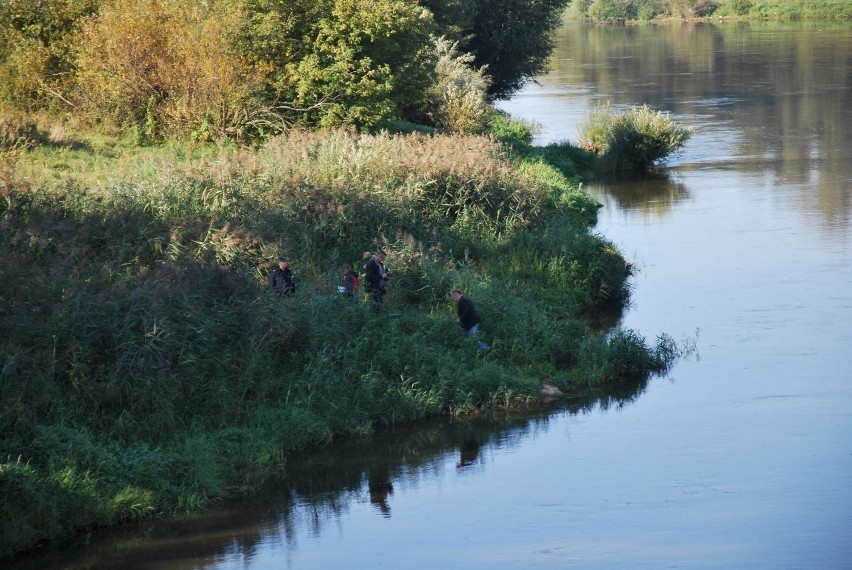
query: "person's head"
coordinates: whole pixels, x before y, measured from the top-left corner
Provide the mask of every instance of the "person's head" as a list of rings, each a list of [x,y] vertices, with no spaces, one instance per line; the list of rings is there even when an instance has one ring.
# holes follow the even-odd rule
[[[457,290],[453,290],[452,293],[452,297],[457,303],[459,300],[463,295],[461,291]]]
[[[278,261],[278,265],[280,269],[284,269],[288,267],[289,263],[289,259],[285,256],[281,256]]]
[[[340,271],[342,274],[346,274],[348,272],[352,269],[351,265],[347,263],[343,263],[340,267]]]
[[[380,262],[384,262],[384,259],[385,261],[387,255],[385,251],[384,250],[380,250],[376,253],[376,257]]]

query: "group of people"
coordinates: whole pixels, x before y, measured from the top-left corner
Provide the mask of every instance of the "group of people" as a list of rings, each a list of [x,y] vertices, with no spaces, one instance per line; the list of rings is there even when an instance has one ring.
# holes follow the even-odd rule
[[[364,288],[375,313],[380,311],[387,291],[387,284],[390,274],[385,265],[386,251],[380,250],[364,264]],[[452,297],[456,303],[458,322],[464,331],[465,337],[473,337],[477,333],[481,320],[473,302],[459,290],[453,290]],[[296,291],[295,276],[289,266],[289,259],[285,256],[280,256],[278,262],[278,266],[269,274],[268,283],[276,295],[283,297],[292,296]],[[347,262],[339,266],[342,278],[337,288],[338,292],[348,298],[354,298],[360,291],[360,276]],[[484,341],[476,339],[477,346],[485,352],[491,348]]]

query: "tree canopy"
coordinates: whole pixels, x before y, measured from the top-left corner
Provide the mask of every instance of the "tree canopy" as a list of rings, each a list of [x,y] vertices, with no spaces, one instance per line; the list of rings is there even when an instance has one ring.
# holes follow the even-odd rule
[[[26,110],[71,108],[92,122],[134,128],[143,140],[172,135],[249,137],[292,127],[352,126],[370,130],[397,118],[456,128],[474,128],[483,121],[453,117],[449,104],[475,118],[483,112],[470,107],[510,95],[530,77],[543,71],[552,46],[550,37],[567,0],[215,0],[200,2],[173,0],[9,0],[0,5],[0,103]],[[446,85],[453,85],[453,95],[440,92]]]
[[[570,0],[422,0],[430,8],[448,32],[457,34],[463,41],[463,49],[475,54],[475,65],[484,66],[491,79],[490,95],[497,99],[508,97],[518,89],[530,78],[545,71],[547,62],[553,48],[552,33],[561,22],[562,13]]]

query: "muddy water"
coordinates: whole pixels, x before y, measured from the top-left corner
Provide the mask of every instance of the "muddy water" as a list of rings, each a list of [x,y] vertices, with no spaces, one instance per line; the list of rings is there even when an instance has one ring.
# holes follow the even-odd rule
[[[347,443],[288,465],[288,478],[255,499],[221,507],[196,520],[149,524],[92,542],[88,547],[21,561],[20,567],[61,568],[553,568],[718,568],[839,569],[852,567],[852,156],[852,25],[725,25],[598,28],[569,25],[560,31],[552,72],[502,106],[514,115],[541,123],[538,144],[577,138],[576,127],[594,103],[647,104],[697,128],[688,146],[656,179],[588,187],[603,204],[598,231],[617,244],[638,269],[632,303],[618,324],[652,338],[662,332],[697,341],[697,354],[677,364],[671,375],[614,395],[535,417],[501,418],[472,425],[435,424]]]

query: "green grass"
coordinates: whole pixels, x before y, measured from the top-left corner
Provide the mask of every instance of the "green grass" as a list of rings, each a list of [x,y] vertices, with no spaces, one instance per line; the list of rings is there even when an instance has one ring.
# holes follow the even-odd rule
[[[574,0],[566,10],[566,19],[589,19],[596,22],[611,23],[622,21],[677,20],[696,20],[721,18],[742,20],[807,21],[852,21],[852,4],[846,0]]]
[[[579,190],[577,165],[583,153],[526,147],[510,129],[511,146],[486,137],[293,132],[257,148],[179,143],[139,148],[122,139],[47,131],[55,137],[37,146],[13,146],[0,161],[0,395],[0,517],[16,523],[0,526],[0,556],[9,556],[45,540],[65,539],[79,531],[132,519],[201,508],[215,500],[251,488],[291,452],[346,435],[369,433],[378,426],[442,415],[468,416],[493,410],[537,408],[543,381],[571,394],[606,393],[665,370],[677,353],[665,337],[650,345],[636,333],[597,334],[586,325],[585,316],[626,302],[630,268],[613,245],[590,230],[599,205]],[[345,260],[361,271],[364,252],[385,248],[393,278],[383,311],[375,316],[363,298],[351,303],[336,295],[337,267]],[[483,318],[482,335],[494,348],[485,355],[460,334],[449,292],[459,287],[474,299]],[[279,254],[287,253],[298,280],[298,295],[283,301],[265,288],[265,275]]]

